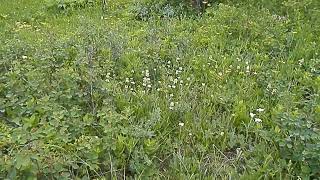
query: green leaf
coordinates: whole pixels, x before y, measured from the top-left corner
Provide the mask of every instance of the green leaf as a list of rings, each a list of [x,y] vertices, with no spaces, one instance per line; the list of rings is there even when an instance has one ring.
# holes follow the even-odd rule
[[[15,167],[18,169],[23,170],[25,169],[29,166],[31,162],[30,157],[24,154],[18,154],[17,156],[16,154],[15,161]]]

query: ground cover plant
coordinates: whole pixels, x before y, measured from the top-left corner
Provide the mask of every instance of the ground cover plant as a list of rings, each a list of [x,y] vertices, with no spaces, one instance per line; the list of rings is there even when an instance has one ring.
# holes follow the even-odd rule
[[[320,175],[320,51],[320,0],[229,0],[209,1],[205,11],[201,12],[190,7],[190,2],[180,1],[123,0],[119,1],[70,0],[19,0],[15,1],[3,1],[0,7],[0,179],[222,179],[319,179]]]

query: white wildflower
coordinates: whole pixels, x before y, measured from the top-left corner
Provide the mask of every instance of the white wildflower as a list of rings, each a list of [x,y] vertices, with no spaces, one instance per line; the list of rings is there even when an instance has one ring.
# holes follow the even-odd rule
[[[169,109],[173,110],[174,106],[174,102],[170,102]]]
[[[241,155],[242,151],[241,148],[238,148],[236,149],[237,155]]]
[[[246,68],[246,72],[249,73],[250,71],[250,67],[248,65]]]
[[[264,112],[265,110],[261,108],[259,108],[258,107],[257,112]]]
[[[255,118],[255,122],[257,123],[261,123],[262,121],[263,120],[259,118]]]
[[[250,117],[253,118],[254,118],[255,114],[254,113],[250,113]]]
[[[298,59],[299,65],[302,65],[304,63],[304,59],[300,59],[299,61]]]
[[[184,125],[184,123],[180,122],[179,121],[179,126],[183,127]]]

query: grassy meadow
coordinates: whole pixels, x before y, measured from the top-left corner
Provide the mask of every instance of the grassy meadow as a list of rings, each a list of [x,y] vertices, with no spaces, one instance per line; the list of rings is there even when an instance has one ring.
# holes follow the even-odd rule
[[[202,14],[198,13],[182,0],[129,0],[107,1],[106,5],[97,0],[1,0],[0,11],[0,179],[198,179],[320,179],[320,0],[213,0]]]

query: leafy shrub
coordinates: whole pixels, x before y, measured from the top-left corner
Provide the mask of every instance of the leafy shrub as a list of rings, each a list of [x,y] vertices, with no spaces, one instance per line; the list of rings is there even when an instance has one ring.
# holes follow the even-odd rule
[[[82,8],[84,8],[88,6],[93,6],[96,1],[97,0],[48,0],[47,3],[48,8],[50,9],[63,11],[66,10],[72,10]]]
[[[275,129],[276,134],[273,134],[274,141],[278,144],[280,152],[280,156],[288,162],[291,161],[296,169],[297,175],[309,178],[310,175],[316,177],[320,175],[320,133],[319,126],[313,120],[308,118],[307,116],[303,117],[304,116],[283,115],[279,120]]]
[[[136,19],[141,20],[147,20],[151,18],[161,17],[164,18],[176,17],[193,16],[197,14],[197,13],[196,9],[192,8],[191,5],[190,1],[179,0],[173,1],[163,0],[159,1],[146,0],[142,1],[139,1],[134,4],[131,9],[132,13],[136,15]]]

